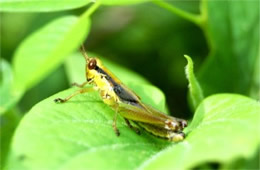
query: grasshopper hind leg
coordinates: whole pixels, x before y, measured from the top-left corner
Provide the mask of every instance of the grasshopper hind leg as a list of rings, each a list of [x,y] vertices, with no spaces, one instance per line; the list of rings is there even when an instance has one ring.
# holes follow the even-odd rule
[[[54,99],[54,102],[58,103],[62,103],[66,102],[75,96],[81,94],[93,91],[95,90],[92,88],[84,88],[79,90],[78,90],[69,96],[68,96],[65,98],[58,98]]]
[[[177,142],[181,141],[185,138],[185,134],[182,132],[168,132],[168,133],[166,137],[171,141]]]
[[[139,135],[142,133],[140,131],[139,128],[132,126],[129,120],[125,118],[124,119],[129,128],[133,130]]]
[[[163,138],[165,138],[169,140],[174,142],[178,142],[184,140],[185,136],[185,134],[184,133],[180,131],[176,131],[170,130],[163,128],[155,126],[150,124],[144,123],[138,123],[139,127],[140,126],[150,133],[151,133],[156,136]]]
[[[118,112],[117,113],[117,109],[116,108],[116,112],[113,119],[113,124],[112,125],[116,135],[119,136],[120,136],[120,132],[119,129],[118,129],[116,124]]]

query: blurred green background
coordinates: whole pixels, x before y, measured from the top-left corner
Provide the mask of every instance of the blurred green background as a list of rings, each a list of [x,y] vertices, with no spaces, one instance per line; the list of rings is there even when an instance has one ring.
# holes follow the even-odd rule
[[[183,56],[185,54],[192,55],[195,65],[195,71],[200,65],[208,53],[208,48],[203,33],[196,25],[181,18],[160,7],[150,3],[136,5],[108,7],[101,7],[96,11],[92,17],[92,26],[91,31],[85,43],[87,50],[94,53],[99,54],[112,61],[139,73],[149,80],[153,84],[161,89],[167,97],[168,106],[170,110],[174,115],[188,118],[190,112],[187,105],[187,81],[184,72],[184,68],[186,62]],[[1,44],[2,56],[10,62],[12,61],[12,56],[18,46],[24,39],[24,38],[50,21],[66,14],[81,14],[87,7],[79,9],[63,12],[37,13],[1,13]],[[45,98],[57,92],[70,87],[62,65],[35,87],[28,91],[19,103],[19,107],[22,112],[26,112],[35,104]],[[180,8],[193,13],[199,13],[199,1],[178,1],[173,3]],[[84,74],[84,69],[81,73]]]

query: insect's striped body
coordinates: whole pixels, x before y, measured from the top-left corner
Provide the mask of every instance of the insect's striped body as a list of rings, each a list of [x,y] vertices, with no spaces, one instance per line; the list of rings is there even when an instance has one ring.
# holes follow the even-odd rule
[[[119,101],[122,101],[127,104],[134,104],[138,105],[138,102],[139,98],[129,90],[121,83],[119,79],[114,76],[108,69],[104,67],[99,59],[93,57],[92,61],[96,61],[96,67],[93,69],[89,70],[87,65],[86,68],[86,73],[87,81],[90,81],[99,92],[102,98],[105,103],[112,107],[117,107]]]
[[[88,81],[90,81],[99,92],[104,102],[111,107],[116,111],[118,111],[121,116],[130,120],[134,121],[142,127],[157,136],[169,138],[173,138],[173,133],[180,132],[186,126],[186,122],[182,120],[174,118],[170,116],[166,115],[155,109],[142,103],[139,97],[126,86],[104,66],[100,60],[96,58],[91,58],[89,62],[95,62],[93,69],[89,69],[87,65],[86,70],[86,76]],[[177,135],[178,140],[183,137],[183,133],[179,133],[182,135]]]
[[[83,84],[92,84],[95,90],[97,90],[102,98],[105,104],[109,105],[116,113],[114,119],[113,126],[118,136],[119,135],[119,131],[116,126],[116,117],[118,112],[122,117],[124,117],[129,127],[133,128],[128,120],[130,120],[142,127],[149,132],[157,136],[163,137],[175,141],[180,141],[184,139],[184,133],[182,132],[183,128],[187,126],[187,124],[185,120],[180,119],[169,116],[141,102],[140,96],[138,96],[126,86],[104,66],[101,61],[97,58],[91,58],[87,57],[86,53],[82,53],[85,57],[87,62],[86,67],[86,74],[87,82]],[[73,95],[68,98],[64,100],[60,99],[58,100],[63,102],[69,99],[75,95]],[[81,90],[83,91],[78,93],[86,92],[88,90]]]

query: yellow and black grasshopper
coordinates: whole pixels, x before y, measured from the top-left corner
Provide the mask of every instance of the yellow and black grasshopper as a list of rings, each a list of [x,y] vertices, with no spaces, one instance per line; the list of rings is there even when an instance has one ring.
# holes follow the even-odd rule
[[[135,130],[138,134],[140,133],[139,129],[131,125],[130,120],[143,128],[147,131],[151,133],[156,136],[163,137],[175,142],[180,141],[184,139],[185,135],[182,131],[187,125],[187,123],[185,120],[176,118],[165,114],[141,102],[140,97],[127,87],[103,65],[101,61],[97,58],[92,58],[88,57],[83,45],[81,51],[86,61],[86,77],[87,81],[82,84],[78,84],[74,83],[75,86],[81,87],[81,89],[64,99],[59,98],[55,99],[55,103],[56,102],[62,103],[67,101],[76,95],[96,90],[98,91],[104,103],[110,106],[115,112],[113,123],[113,129],[118,137],[120,133],[116,125],[117,115],[120,114],[125,120],[127,124],[130,128]],[[94,86],[85,88],[84,89],[85,84],[90,84]]]

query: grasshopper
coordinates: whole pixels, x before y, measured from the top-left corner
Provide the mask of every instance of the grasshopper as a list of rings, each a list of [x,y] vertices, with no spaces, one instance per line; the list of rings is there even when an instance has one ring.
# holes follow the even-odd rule
[[[141,102],[141,98],[126,86],[111,72],[103,65],[100,59],[96,58],[89,58],[82,44],[80,50],[86,61],[85,73],[86,75],[86,82],[79,84],[75,83],[72,85],[80,87],[80,89],[71,95],[63,99],[59,98],[53,100],[58,103],[63,103],[69,100],[76,95],[92,91],[98,91],[104,103],[111,107],[115,112],[113,120],[112,126],[117,136],[121,135],[116,124],[118,114],[122,116],[128,126],[132,129],[136,131],[136,133],[140,134],[140,130],[136,127],[131,124],[133,122],[146,130],[156,136],[169,139],[170,140],[176,142],[180,141],[184,139],[185,135],[182,131],[187,125],[187,123],[185,120],[169,116],[154,108]],[[83,87],[87,84],[93,85],[93,87]]]

